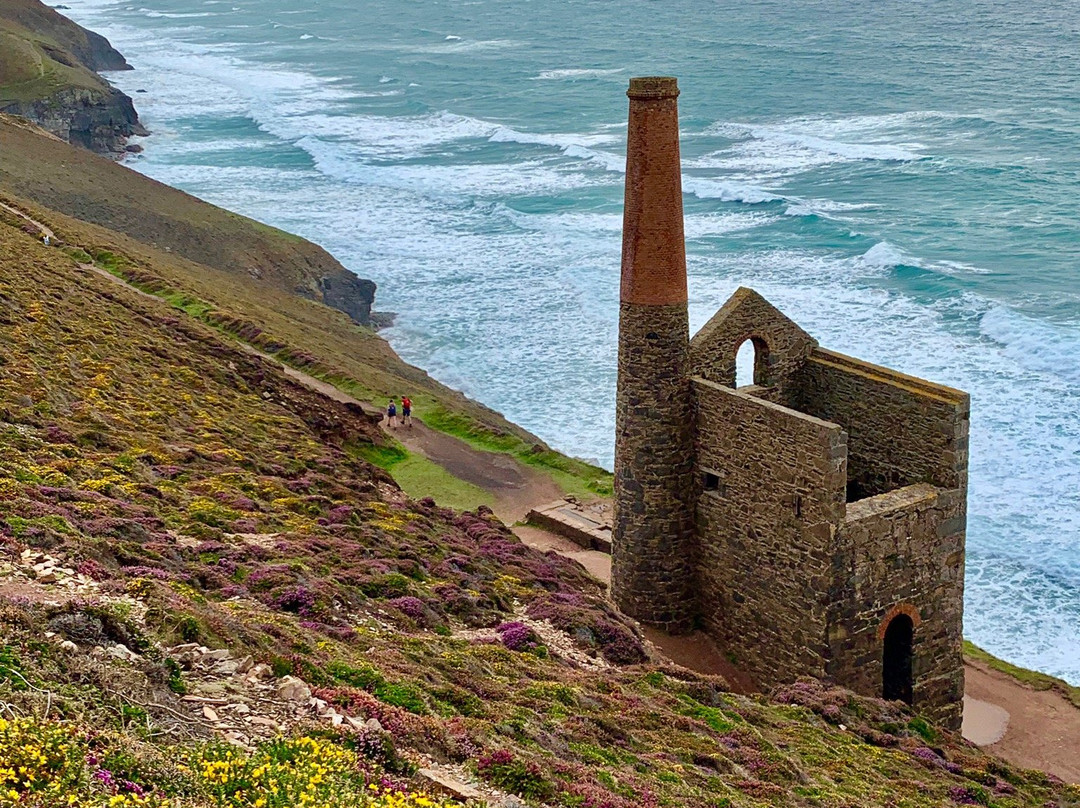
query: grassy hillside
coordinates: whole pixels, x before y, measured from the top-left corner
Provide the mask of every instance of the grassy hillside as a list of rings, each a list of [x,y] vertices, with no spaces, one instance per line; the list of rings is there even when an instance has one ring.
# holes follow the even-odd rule
[[[6,0],[0,6],[0,109],[9,101],[30,101],[49,98],[60,89],[71,87],[107,92],[110,87],[72,49],[75,25],[50,9],[28,0]],[[92,53],[88,42],[83,42],[85,55]],[[60,21],[67,23],[70,28],[62,25]]]
[[[243,288],[234,276],[161,254],[100,228],[52,214],[48,221],[64,239],[91,247],[98,262],[147,285],[191,283],[165,301],[146,298],[78,266],[85,256],[45,246],[8,213],[0,216],[0,659],[0,805],[369,806],[420,808],[443,798],[422,795],[450,778],[475,781],[474,801],[496,802],[515,792],[528,804],[583,808],[657,806],[1068,806],[1080,801],[1080,789],[990,758],[899,707],[806,681],[783,689],[768,699],[737,696],[719,679],[651,665],[636,629],[610,608],[599,585],[572,561],[528,549],[485,510],[459,514],[428,499],[411,499],[367,460],[380,437],[363,414],[295,385],[273,365],[243,350],[230,334],[244,326],[216,320],[217,306],[242,303]],[[341,316],[304,301],[285,319],[269,320],[274,298],[248,301],[268,323],[310,340],[348,337],[364,349],[372,379],[400,372],[372,336]]]
[[[47,138],[9,118],[0,122],[0,190],[35,201],[44,206],[102,226],[196,262],[257,281],[267,286],[326,302],[350,314],[358,322],[366,323],[375,284],[356,278],[323,249],[307,241],[214,206],[138,174],[110,160]],[[327,300],[326,283],[335,289]]]
[[[73,148],[0,118],[0,156],[0,194],[51,226],[64,241],[108,257],[107,267],[141,288],[183,304],[205,322],[320,378],[331,381],[359,399],[381,403],[391,396],[409,395],[424,422],[484,449],[508,453],[551,474],[571,493],[610,492],[609,473],[551,451],[537,438],[490,409],[433,380],[427,373],[402,361],[384,340],[335,310],[293,292],[297,285],[310,282],[332,258],[315,245],[207,204],[98,157]],[[40,164],[19,158],[30,154],[42,155]],[[260,266],[261,278],[244,266]],[[76,218],[85,212],[92,222]],[[150,233],[142,242],[134,237]]]

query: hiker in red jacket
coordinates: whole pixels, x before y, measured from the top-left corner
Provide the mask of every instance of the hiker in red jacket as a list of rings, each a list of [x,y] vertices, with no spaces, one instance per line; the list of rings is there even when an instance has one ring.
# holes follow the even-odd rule
[[[412,426],[411,410],[411,399],[404,395],[401,400],[402,402],[402,421],[403,425],[410,427]]]

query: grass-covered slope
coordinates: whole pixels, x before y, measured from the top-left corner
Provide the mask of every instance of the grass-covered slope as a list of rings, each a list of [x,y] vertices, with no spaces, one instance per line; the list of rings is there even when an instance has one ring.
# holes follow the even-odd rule
[[[251,281],[251,292],[267,287],[321,301],[341,310],[360,323],[367,324],[376,284],[356,277],[317,245],[209,204],[102,157],[49,138],[14,119],[0,116],[0,191],[30,200],[83,221],[94,223],[170,253]]]
[[[484,449],[508,453],[553,475],[569,492],[610,492],[609,473],[552,451],[536,437],[490,409],[435,381],[425,372],[402,361],[383,339],[330,308],[295,292],[306,283],[309,290],[331,257],[313,244],[207,204],[102,159],[51,140],[0,117],[0,144],[11,149],[0,148],[0,193],[50,226],[69,244],[114,256],[108,267],[140,287],[180,303],[187,299],[203,320],[307,372],[330,381],[360,399],[382,405],[388,397],[410,396],[424,422]],[[32,154],[43,156],[40,170],[19,158]]]
[[[935,730],[899,707],[805,681],[763,700],[729,693],[722,680],[649,665],[636,630],[605,603],[600,586],[573,562],[528,549],[486,511],[459,513],[403,495],[384,473],[361,459],[378,435],[363,415],[294,384],[271,364],[239,348],[229,333],[199,320],[207,312],[145,298],[77,265],[78,259],[21,231],[20,220],[0,215],[0,779],[0,805],[423,806],[434,778],[475,776],[483,795],[514,792],[532,804],[618,808],[642,806],[1067,806],[1080,800],[1080,791],[1036,772],[1019,771]],[[179,265],[160,266],[130,245],[137,271],[163,278]],[[54,221],[59,233],[72,239],[77,223]]]

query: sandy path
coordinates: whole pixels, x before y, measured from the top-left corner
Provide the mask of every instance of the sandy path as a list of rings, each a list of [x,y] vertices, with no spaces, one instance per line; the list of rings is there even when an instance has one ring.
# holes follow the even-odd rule
[[[1080,783],[1080,709],[1053,690],[1037,691],[1024,685],[1006,674],[991,669],[979,663],[969,661],[966,665],[966,695],[972,699],[994,706],[1008,714],[1008,723],[999,739],[990,737],[986,750],[1020,766],[1039,769],[1052,773],[1068,782]]]

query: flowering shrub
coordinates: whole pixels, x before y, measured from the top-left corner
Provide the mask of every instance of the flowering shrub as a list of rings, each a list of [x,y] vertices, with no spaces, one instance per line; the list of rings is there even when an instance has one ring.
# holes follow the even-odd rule
[[[537,648],[539,644],[538,637],[532,629],[520,622],[516,621],[501,624],[496,630],[500,635],[504,646],[510,650],[522,652],[531,651]]]
[[[477,772],[481,777],[510,792],[528,798],[547,799],[555,792],[552,784],[545,779],[543,773],[535,763],[518,760],[509,750],[498,750],[480,757],[476,765]]]
[[[183,752],[172,782],[134,783],[106,767],[106,759],[91,751],[86,741],[72,725],[22,718],[11,721],[0,719],[0,806],[58,806],[89,808],[281,808],[444,808],[449,803],[396,785],[376,769],[369,769],[353,750],[328,740],[303,737],[277,740],[263,744],[253,754],[214,744]],[[360,744],[379,747],[379,753],[386,756],[385,740],[371,736]]]

